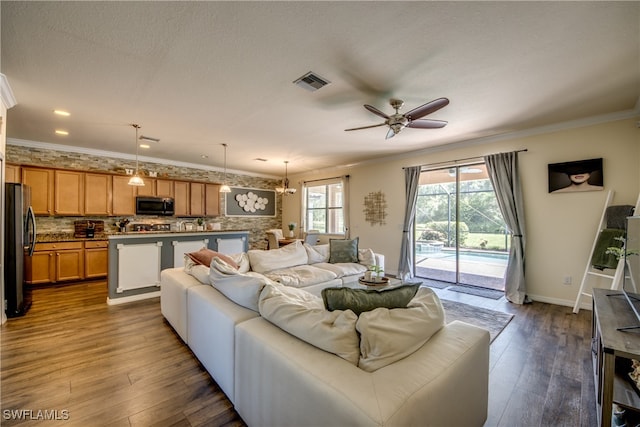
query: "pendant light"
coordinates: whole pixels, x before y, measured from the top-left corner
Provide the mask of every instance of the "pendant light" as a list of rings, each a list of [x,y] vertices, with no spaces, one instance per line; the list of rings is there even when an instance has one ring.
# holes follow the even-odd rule
[[[276,187],[275,189],[278,194],[282,194],[286,196],[289,195],[295,194],[297,190],[294,188],[289,188],[288,171],[287,164],[288,166],[288,161],[284,161],[285,165],[285,178],[284,176],[282,187]]]
[[[228,144],[225,143],[221,144],[224,148],[224,174],[223,185],[220,187],[219,192],[224,193],[230,193],[231,191],[230,187],[227,184],[227,174],[226,170],[227,166],[227,145]]]
[[[135,128],[135,133],[136,155],[136,168],[135,173],[130,179],[128,183],[128,185],[137,186],[143,186],[145,185],[143,179],[139,176],[138,167],[138,131],[140,127],[138,124],[132,124],[131,126]]]

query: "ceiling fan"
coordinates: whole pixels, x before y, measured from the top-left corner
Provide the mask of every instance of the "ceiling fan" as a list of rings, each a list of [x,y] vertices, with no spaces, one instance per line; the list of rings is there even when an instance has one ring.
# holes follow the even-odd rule
[[[385,119],[385,122],[375,125],[346,129],[344,131],[349,131],[365,129],[387,125],[389,128],[385,139],[391,138],[397,134],[406,127],[414,128],[429,129],[441,128],[447,125],[447,121],[427,119],[421,119],[421,118],[438,110],[449,104],[448,98],[438,98],[414,109],[404,114],[399,113],[399,109],[403,107],[404,101],[397,99],[390,99],[390,105],[396,110],[395,114],[388,115],[370,105],[365,104],[364,107],[369,111]]]

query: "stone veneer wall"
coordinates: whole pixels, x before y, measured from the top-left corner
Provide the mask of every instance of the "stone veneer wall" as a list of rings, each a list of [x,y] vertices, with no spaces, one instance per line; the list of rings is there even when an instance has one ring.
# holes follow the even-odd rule
[[[135,161],[130,160],[97,156],[78,153],[40,149],[6,144],[6,162],[16,164],[97,172],[104,172],[124,174],[124,168],[135,169]],[[224,212],[224,204],[221,204],[222,215],[215,217],[204,218],[208,222],[221,223],[221,230],[248,230],[250,234],[249,247],[253,249],[265,249],[266,244],[264,231],[268,229],[278,229],[282,227],[282,196],[277,196],[276,217],[225,217]],[[139,166],[140,171],[151,170],[157,172],[157,178],[179,179],[219,183],[223,182],[223,172],[140,161]],[[63,217],[37,217],[38,233],[73,233],[75,220],[89,218]],[[227,182],[230,186],[263,189],[273,189],[281,182],[278,180],[227,173]],[[174,226],[178,220],[195,221],[195,219],[189,219],[170,217],[134,216],[128,218],[131,223],[151,223],[155,222],[170,223]],[[123,217],[91,217],[91,219],[104,221],[106,230],[116,230],[112,223]]]

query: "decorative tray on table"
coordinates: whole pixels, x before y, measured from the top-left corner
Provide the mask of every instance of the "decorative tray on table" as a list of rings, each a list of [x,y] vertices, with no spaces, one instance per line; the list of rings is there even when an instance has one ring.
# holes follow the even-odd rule
[[[368,286],[385,286],[389,284],[389,279],[388,277],[384,277],[380,278],[380,281],[367,281],[364,276],[363,276],[358,279],[358,283]]]

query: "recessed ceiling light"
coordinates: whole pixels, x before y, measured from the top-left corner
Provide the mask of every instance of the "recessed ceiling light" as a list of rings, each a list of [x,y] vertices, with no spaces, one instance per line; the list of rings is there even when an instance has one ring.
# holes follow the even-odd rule
[[[59,135],[67,136],[69,133],[68,131],[62,130],[55,130],[55,133]]]
[[[203,159],[206,159],[210,156],[206,155],[201,155],[202,160]]]
[[[140,144],[139,147],[142,148],[146,149],[150,148],[150,145],[146,144]]]
[[[54,112],[56,115],[65,116],[70,116],[70,113],[66,111],[62,110],[54,110]]]

